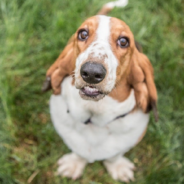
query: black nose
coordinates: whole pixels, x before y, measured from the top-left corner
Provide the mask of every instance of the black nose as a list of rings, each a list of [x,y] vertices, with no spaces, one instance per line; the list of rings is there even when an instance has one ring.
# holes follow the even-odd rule
[[[86,63],[82,65],[80,72],[81,75],[84,81],[91,84],[96,84],[100,82],[104,79],[106,74],[106,70],[102,64],[91,62],[86,62]]]

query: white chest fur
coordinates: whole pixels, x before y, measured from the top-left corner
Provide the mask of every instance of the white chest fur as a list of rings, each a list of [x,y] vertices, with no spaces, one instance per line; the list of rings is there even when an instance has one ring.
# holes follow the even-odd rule
[[[52,120],[56,130],[70,149],[74,152],[85,158],[90,162],[97,160],[101,160],[109,158],[114,156],[119,153],[125,153],[136,144],[139,138],[146,128],[149,119],[149,115],[143,113],[140,109],[134,112],[129,114],[123,118],[113,120],[118,116],[126,113],[131,111],[135,105],[135,99],[133,89],[130,95],[125,101],[120,103],[108,96],[101,100],[97,102],[84,100],[80,97],[79,92],[75,87],[71,85],[71,77],[67,77],[62,84],[62,94],[57,96],[52,95],[50,101],[50,111]],[[84,122],[90,118],[92,123],[86,125]]]

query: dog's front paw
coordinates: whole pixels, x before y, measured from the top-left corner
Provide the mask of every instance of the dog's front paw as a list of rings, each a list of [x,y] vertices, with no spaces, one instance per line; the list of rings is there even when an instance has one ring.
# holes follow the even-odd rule
[[[57,172],[57,174],[65,177],[72,178],[74,180],[80,177],[82,174],[86,164],[87,164],[87,161],[84,159],[80,157],[74,153],[69,153],[71,154],[67,154],[62,157],[58,160],[58,164],[59,166]]]
[[[134,181],[134,173],[133,171],[135,168],[134,164],[132,163],[127,159],[123,157],[121,157],[112,161],[108,160],[104,161],[104,164],[108,172],[112,177],[115,180],[119,180],[125,182]]]

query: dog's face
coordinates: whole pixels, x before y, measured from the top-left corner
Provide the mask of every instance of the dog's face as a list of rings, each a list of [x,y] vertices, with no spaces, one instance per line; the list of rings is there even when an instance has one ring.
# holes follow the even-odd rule
[[[134,38],[132,33],[127,25],[122,21],[118,19],[105,16],[95,16],[86,20],[79,28],[75,34],[74,39],[74,47],[76,56],[75,65],[75,86],[80,90],[80,94],[82,98],[96,101],[102,99],[105,95],[110,93],[122,77],[126,76],[128,70],[131,63],[130,61],[135,45]]]

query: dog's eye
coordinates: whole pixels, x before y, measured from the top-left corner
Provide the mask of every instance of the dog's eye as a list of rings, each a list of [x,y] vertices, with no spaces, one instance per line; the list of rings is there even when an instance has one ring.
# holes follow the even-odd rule
[[[88,31],[84,30],[80,30],[82,31],[79,31],[78,35],[78,39],[82,41],[85,41],[88,37]]]
[[[119,38],[117,42],[118,44],[121,48],[125,48],[129,46],[129,39],[125,37],[120,37],[122,38]]]

